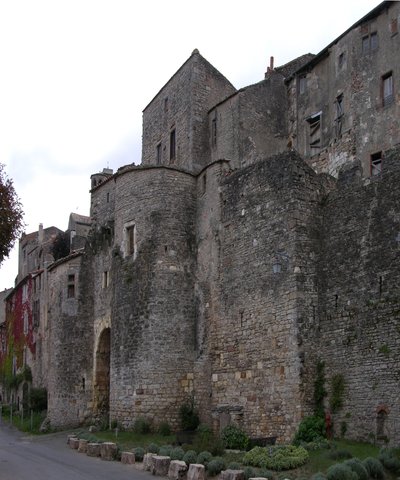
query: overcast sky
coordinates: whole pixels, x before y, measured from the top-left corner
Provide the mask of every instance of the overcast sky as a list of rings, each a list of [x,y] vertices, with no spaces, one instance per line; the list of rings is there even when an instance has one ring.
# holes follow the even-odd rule
[[[6,164],[6,172],[14,181],[15,188],[23,204],[27,233],[37,230],[39,223],[66,229],[70,211],[89,215],[89,176],[107,166],[115,170],[122,165],[141,162],[141,132],[142,110],[188,57],[195,48],[238,88],[262,80],[272,54],[275,58],[275,66],[281,65],[304,53],[317,53],[379,3],[375,0],[330,1],[204,0],[106,0],[0,0],[0,163]],[[13,286],[17,270],[15,248],[14,253],[0,266],[0,289]]]

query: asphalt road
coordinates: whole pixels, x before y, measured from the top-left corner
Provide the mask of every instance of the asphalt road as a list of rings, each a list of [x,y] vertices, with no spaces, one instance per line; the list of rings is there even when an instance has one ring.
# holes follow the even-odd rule
[[[118,480],[149,480],[153,477],[148,473],[141,471],[130,465],[125,465],[118,462],[112,462],[104,461],[99,458],[92,458],[71,449],[66,445],[66,433],[59,433],[41,436],[30,436],[11,428],[6,424],[0,423],[0,480],[103,480],[107,479]]]

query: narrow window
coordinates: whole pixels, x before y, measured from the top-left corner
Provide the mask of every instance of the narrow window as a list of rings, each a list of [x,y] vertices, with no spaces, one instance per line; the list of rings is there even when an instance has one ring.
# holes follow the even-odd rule
[[[382,409],[377,413],[376,428],[376,434],[378,439],[380,439],[384,438],[385,434],[385,424],[387,419],[387,415],[386,410]]]
[[[343,52],[339,55],[338,60],[338,69],[341,70],[343,68],[345,60],[345,53]]]
[[[342,133],[343,115],[344,115],[343,110],[343,93],[336,98],[335,105],[335,123],[336,137],[340,137]]]
[[[28,315],[26,311],[25,311],[23,315],[23,331],[26,336],[28,333]]]
[[[306,119],[309,124],[309,138],[310,154],[313,155],[318,154],[321,147],[321,112],[319,112]]]
[[[369,53],[369,36],[364,36],[362,39],[362,53],[365,54]]]
[[[175,159],[176,153],[176,133],[175,129],[170,132],[170,159],[171,163],[173,163]]]
[[[40,321],[40,304],[39,300],[35,300],[33,304],[33,325],[36,329],[39,325]]]
[[[372,154],[370,158],[370,172],[371,176],[379,175],[381,173],[382,167],[382,152],[378,152],[373,154]]]
[[[108,287],[109,285],[109,273],[108,271],[104,271],[103,273],[102,284],[102,288],[104,289]]]
[[[135,224],[132,223],[125,226],[125,254],[126,256],[130,255],[134,255],[135,258],[136,254],[136,228]]]
[[[303,75],[299,77],[298,90],[299,88],[299,94],[304,94],[306,90],[306,77],[307,76]]]
[[[392,36],[396,35],[398,32],[398,22],[397,18],[395,18],[391,20],[390,25],[390,32]]]
[[[393,79],[392,72],[388,73],[382,77],[382,94],[383,106],[386,106],[392,104],[394,100]]]
[[[217,143],[217,120],[218,119],[214,118],[212,120],[212,146],[215,147]]]
[[[368,54],[377,50],[378,48],[378,36],[377,32],[373,32],[372,34],[366,35],[362,37],[362,53],[364,54]]]
[[[206,172],[205,172],[202,178],[202,194],[204,194],[206,192],[207,180]]]
[[[370,45],[371,51],[374,51],[378,49],[378,36],[377,32],[373,32],[375,33],[371,33],[370,38]]]
[[[156,162],[158,165],[161,164],[162,152],[162,148],[161,143],[159,143],[156,148]]]
[[[67,296],[67,298],[74,298],[75,296],[75,274],[69,274],[68,277]]]
[[[167,96],[164,100],[164,112],[167,113],[168,111],[169,106],[168,105],[168,98]]]

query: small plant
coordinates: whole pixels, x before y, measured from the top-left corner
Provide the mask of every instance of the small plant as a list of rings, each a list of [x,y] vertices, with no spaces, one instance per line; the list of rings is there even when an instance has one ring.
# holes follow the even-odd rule
[[[334,464],[328,468],[327,473],[326,475],[328,480],[358,480],[357,474],[348,466],[344,464]]]
[[[400,471],[400,460],[396,455],[396,450],[384,447],[380,450],[378,458],[385,468],[395,473]]]
[[[164,445],[160,447],[159,451],[159,455],[164,456],[170,456],[171,452],[173,448],[173,446],[171,445]]]
[[[189,464],[202,463],[198,461],[198,459],[197,452],[193,450],[189,450],[184,454],[183,459],[183,460],[188,466]]]
[[[344,437],[347,431],[347,423],[346,421],[342,421],[340,425],[340,430],[342,439]]]
[[[235,462],[231,462],[228,466],[227,469],[234,470],[240,470],[241,466],[239,463]]]
[[[168,436],[171,435],[171,428],[168,422],[162,422],[159,426],[158,432],[159,430],[160,435],[164,436]]]
[[[171,460],[182,460],[185,454],[185,453],[182,447],[176,447],[172,449],[169,456],[170,456]]]
[[[358,480],[368,480],[368,473],[366,469],[360,460],[356,458],[352,458],[352,459],[347,460],[343,463],[346,465],[354,472],[358,475]]]
[[[225,465],[224,460],[220,457],[215,457],[208,463],[207,467],[207,471],[209,475],[209,476],[213,476],[218,475],[221,471],[225,469]]]
[[[246,450],[249,443],[249,439],[247,435],[238,426],[234,425],[229,425],[223,429],[221,433],[221,438],[224,444],[225,448],[233,449]]]
[[[203,451],[199,453],[197,457],[197,463],[201,464],[205,466],[210,462],[212,458],[212,454],[210,452],[206,451]]]
[[[180,407],[180,414],[181,426],[183,430],[188,431],[194,431],[198,427],[200,422],[198,414],[194,407],[194,402],[193,399],[191,399]]]
[[[158,454],[160,449],[158,445],[154,443],[150,443],[147,448],[147,452],[151,453]]]
[[[339,460],[348,459],[352,458],[352,454],[348,450],[342,449],[338,449],[340,450],[333,449],[329,454],[329,458],[333,459],[334,460]]]
[[[326,476],[320,472],[318,472],[313,475],[312,474],[311,480],[326,480]]]
[[[299,425],[299,426],[293,441],[293,444],[298,445],[302,442],[306,442],[307,443],[317,441],[321,439],[325,438],[325,422],[323,417],[315,416],[308,416],[303,419]]]
[[[344,378],[342,374],[337,374],[332,377],[331,382],[331,388],[330,407],[332,412],[337,412],[343,405],[343,396],[345,389],[345,383]]]
[[[260,478],[265,478],[269,480],[272,480],[274,476],[274,474],[271,470],[265,469],[261,468],[263,469],[260,469],[257,476]]]
[[[248,466],[244,468],[244,475],[246,480],[248,480],[255,477],[255,472],[253,468]]]
[[[198,426],[196,432],[196,436],[193,444],[193,448],[197,451],[210,451],[214,455],[222,455],[224,452],[224,448],[223,441],[217,436],[215,436],[212,430],[207,424],[202,424]]]
[[[391,351],[387,344],[384,344],[379,347],[379,352],[386,356],[390,356],[389,355]]]
[[[134,448],[133,452],[135,456],[135,461],[139,461],[139,462],[143,461],[144,453],[145,455],[145,450],[141,447],[138,447]]]
[[[373,479],[380,480],[384,478],[384,471],[382,463],[377,459],[372,457],[367,457],[367,458],[363,460],[363,464],[367,471],[369,476]]]
[[[138,434],[145,434],[150,433],[151,429],[150,422],[146,419],[142,417],[138,417],[134,422],[133,429],[134,432]]]
[[[47,409],[47,390],[44,388],[31,388],[30,395],[30,408],[35,412],[39,412],[43,411]]]

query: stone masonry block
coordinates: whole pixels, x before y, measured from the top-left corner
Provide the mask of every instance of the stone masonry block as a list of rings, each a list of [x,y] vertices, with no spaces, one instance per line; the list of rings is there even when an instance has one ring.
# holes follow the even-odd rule
[[[152,453],[146,453],[143,458],[143,470],[148,471],[152,471],[153,461],[153,457],[156,456]]]
[[[221,472],[220,480],[245,480],[244,470],[236,470],[228,469],[226,470]]]
[[[88,443],[87,448],[87,456],[94,457],[100,457],[100,443]]]
[[[115,443],[109,442],[104,442],[103,444],[102,442],[100,449],[101,459],[104,460],[110,461],[115,460],[115,459],[117,455],[117,446]]]
[[[132,452],[122,452],[121,457],[121,463],[126,464],[135,464],[135,454]]]
[[[82,453],[86,453],[87,451],[88,440],[83,439],[79,439],[79,441],[78,452]]]
[[[168,477],[172,480],[182,480],[186,478],[186,474],[188,469],[188,467],[184,461],[174,460],[169,464]]]
[[[73,438],[77,438],[75,434],[69,434],[67,437],[67,445],[71,444],[70,443],[70,440]]]
[[[170,457],[166,456],[161,456],[155,455],[153,458],[153,462],[152,469],[151,471],[153,475],[162,476],[167,476],[168,473],[171,460]]]
[[[69,439],[69,445],[71,449],[78,449],[79,445],[79,439],[76,437],[74,437]]]
[[[187,478],[187,480],[205,480],[205,469],[204,465],[198,464],[190,464],[188,471]]]

